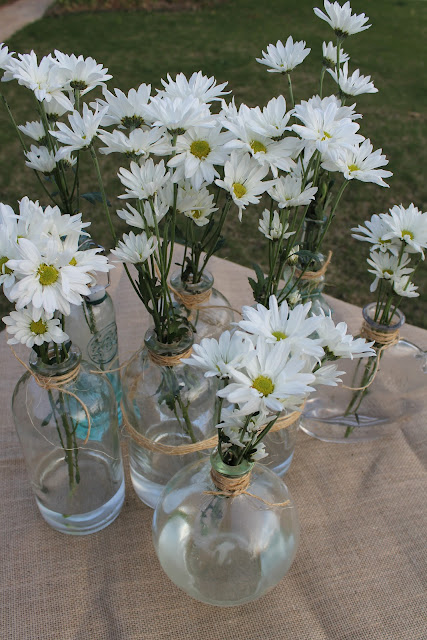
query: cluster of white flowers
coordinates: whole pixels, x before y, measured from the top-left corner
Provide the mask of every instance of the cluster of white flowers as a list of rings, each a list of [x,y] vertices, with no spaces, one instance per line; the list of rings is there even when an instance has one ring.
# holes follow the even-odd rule
[[[7,298],[16,304],[16,310],[3,320],[7,326],[7,332],[11,334],[10,344],[23,343],[30,347],[47,342],[63,343],[68,337],[59,326],[58,314],[69,315],[71,304],[80,305],[83,296],[89,294],[96,272],[106,272],[111,268],[105,256],[99,255],[101,248],[79,250],[79,237],[89,235],[84,230],[90,223],[82,223],[81,214],[71,215],[61,213],[58,207],[41,207],[38,201],[32,201],[25,197],[20,201],[18,215],[7,205],[0,202],[0,283]]]
[[[425,259],[424,251],[427,247],[427,212],[422,212],[411,203],[406,209],[403,205],[396,205],[391,208],[388,213],[375,214],[364,224],[352,229],[354,238],[373,244],[367,261],[371,268],[367,270],[376,277],[370,287],[371,292],[376,291],[381,281],[389,281],[394,291],[398,296],[409,297],[417,297],[419,294],[416,287],[411,280],[417,265],[410,265],[413,259],[419,262]]]
[[[243,453],[250,461],[265,457],[264,445],[259,438],[264,428],[283,411],[300,409],[309,395],[317,385],[337,385],[343,373],[334,362],[342,358],[361,358],[375,355],[372,342],[368,343],[362,338],[355,339],[348,333],[345,322],[335,325],[331,317],[323,314],[310,316],[311,303],[299,304],[291,310],[285,300],[279,307],[275,296],[271,296],[268,308],[260,304],[255,307],[242,307],[243,319],[238,323],[236,332],[224,332],[219,340],[206,338],[194,347],[192,356],[183,361],[204,371],[205,377],[218,377],[223,382],[217,396],[231,404],[223,413],[217,426],[220,431],[220,447],[222,455],[235,456],[237,460]]]

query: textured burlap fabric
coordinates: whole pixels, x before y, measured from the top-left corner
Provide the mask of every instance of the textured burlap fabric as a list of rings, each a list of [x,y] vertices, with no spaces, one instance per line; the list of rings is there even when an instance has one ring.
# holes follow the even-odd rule
[[[78,538],[56,533],[42,520],[34,501],[11,416],[10,404],[14,386],[23,371],[8,349],[4,332],[0,337],[1,375],[0,484],[0,565],[0,640],[288,640],[423,640],[427,639],[426,500],[426,466],[427,410],[402,425],[392,438],[370,443],[337,445],[320,442],[299,432],[295,456],[286,480],[298,507],[301,524],[301,543],[291,571],[274,590],[253,604],[222,610],[195,602],[175,587],[162,572],[153,549],[151,538],[152,511],[137,499],[127,475],[127,495],[123,509],[116,522],[97,534]],[[111,292],[116,305],[122,361],[140,346],[148,320],[120,267],[114,272]],[[213,258],[211,266],[218,287],[237,307],[252,301],[245,268]],[[360,309],[334,300],[334,307],[348,318],[352,330],[360,328]],[[403,334],[420,346],[427,347],[427,332],[407,325]],[[127,467],[125,439],[123,448]]]

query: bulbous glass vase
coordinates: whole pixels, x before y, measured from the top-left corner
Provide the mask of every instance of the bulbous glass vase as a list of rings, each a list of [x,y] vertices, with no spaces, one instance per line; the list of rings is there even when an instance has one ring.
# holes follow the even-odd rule
[[[286,485],[276,475],[263,465],[244,462],[236,467],[225,465],[215,452],[210,460],[201,460],[187,466],[174,476],[164,490],[154,513],[153,524],[153,538],[155,549],[162,567],[170,579],[190,596],[205,603],[220,606],[241,605],[261,597],[281,580],[290,568],[296,553],[299,539],[299,526],[297,512]],[[230,497],[223,494],[214,483],[211,473],[212,468],[218,473],[229,478],[240,478],[250,473],[250,483],[247,489],[253,496],[244,493]]]
[[[381,345],[376,343],[377,357],[348,360],[340,360],[339,369],[347,372],[342,378],[344,384],[352,389],[341,386],[333,387],[323,387],[321,393],[308,400],[301,421],[301,429],[307,434],[322,440],[334,442],[351,442],[372,440],[393,434],[399,426],[401,420],[422,410],[425,405],[425,393],[427,381],[427,353],[405,339],[396,337],[396,343],[382,350]],[[376,303],[372,303],[363,308],[363,317],[368,327],[384,334],[394,334],[403,326],[405,318],[400,311],[396,310],[390,326],[373,321]]]
[[[214,419],[216,384],[212,379],[205,378],[202,372],[179,361],[180,356],[187,358],[194,339],[190,331],[177,343],[165,344],[158,342],[154,329],[150,329],[145,335],[145,346],[124,368],[122,376],[124,423],[131,435],[129,445],[130,474],[133,486],[139,498],[147,505],[154,508],[164,487],[173,475],[189,462],[208,456],[208,451],[186,453],[181,455],[171,455],[162,451],[161,446],[173,447],[190,445],[214,436],[216,432]],[[173,361],[170,366],[161,363],[164,357]],[[147,439],[152,446],[148,448],[143,439]]]
[[[65,331],[69,336],[74,345],[78,346],[82,354],[83,359],[92,363],[102,370],[115,369],[110,373],[106,374],[114,390],[117,402],[119,425],[121,424],[121,412],[120,408],[121,392],[120,372],[115,370],[119,368],[117,329],[114,306],[112,300],[104,286],[96,285],[90,295],[84,297],[81,305],[71,305],[70,315],[65,317]]]
[[[72,346],[66,359],[60,365],[51,360],[50,364],[44,364],[33,350],[29,362],[32,373],[28,371],[20,378],[13,393],[12,406],[14,420],[37,505],[45,521],[55,529],[64,533],[79,535],[96,532],[110,524],[118,516],[124,500],[125,485],[118,431],[116,402],[111,384],[105,376],[91,373],[92,365],[81,360],[81,355],[77,347]]]
[[[175,300],[186,308],[186,314],[194,329],[194,341],[198,343],[204,338],[218,338],[225,330],[230,329],[231,324],[234,320],[234,314],[229,302],[218,290],[213,287],[214,279],[210,271],[204,270],[198,283],[182,280],[180,271],[175,272],[171,278],[171,284],[174,294]]]

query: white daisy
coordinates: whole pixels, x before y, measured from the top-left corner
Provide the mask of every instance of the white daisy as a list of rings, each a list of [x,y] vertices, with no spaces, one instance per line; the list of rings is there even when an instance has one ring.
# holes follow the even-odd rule
[[[68,118],[71,128],[64,124],[59,122],[57,124],[59,131],[50,131],[50,133],[68,148],[67,151],[77,150],[89,147],[97,133],[102,119],[106,112],[106,108],[99,110],[98,108],[93,112],[89,109],[88,105],[84,102],[82,116],[78,111],[74,111]],[[64,148],[63,154],[67,153]]]
[[[122,153],[128,156],[133,157],[141,156],[143,158],[147,158],[150,154],[163,155],[167,155],[171,153],[171,146],[164,138],[164,131],[160,128],[155,128],[148,130],[138,128],[131,131],[128,136],[118,129],[111,132],[103,132],[99,134],[99,138],[106,146],[99,149],[100,153],[107,155],[113,153]]]
[[[268,343],[285,342],[289,345],[291,353],[297,355],[304,354],[321,359],[324,354],[323,349],[318,346],[318,341],[311,337],[323,320],[319,317],[315,316],[308,317],[312,302],[297,306],[290,310],[285,300],[279,307],[276,298],[273,294],[269,299],[269,308],[257,303],[256,308],[244,306],[242,310],[243,320],[237,323],[240,328],[253,335],[262,337]]]
[[[278,203],[279,208],[288,208],[308,205],[314,198],[317,191],[317,187],[311,187],[310,182],[302,191],[302,177],[295,175],[289,175],[278,178],[268,191],[269,195]]]
[[[245,363],[244,369],[239,370],[229,367],[232,382],[223,389],[218,391],[217,395],[239,405],[239,411],[244,415],[249,415],[259,411],[266,413],[273,412],[279,412],[291,405],[301,404],[305,396],[314,389],[308,385],[316,379],[309,373],[301,373],[305,363],[300,359],[290,355],[290,343],[285,341],[268,344],[260,337],[256,344],[255,355]]]
[[[13,59],[13,64],[10,68],[10,72],[19,84],[33,91],[38,101],[43,101],[50,102],[53,98],[66,109],[72,110],[72,104],[70,100],[63,92],[64,87],[62,80],[59,76],[57,68],[51,56],[46,56],[42,58],[39,64],[35,53],[32,51],[28,54],[18,54],[18,59]]]
[[[339,371],[337,364],[329,364],[327,365],[323,365],[313,371],[316,380],[312,382],[313,386],[321,385],[332,386],[337,386],[337,384],[342,382],[342,380],[339,376],[346,374],[344,371]]]
[[[348,74],[348,64],[346,61],[338,74],[337,69],[328,69],[328,72],[339,86],[341,93],[347,96],[355,96],[367,93],[376,93],[378,90],[371,81],[371,77],[361,75],[359,69],[356,69],[350,77]]]
[[[144,232],[136,236],[132,231],[128,234],[123,234],[123,241],[119,241],[116,249],[110,250],[114,254],[123,262],[135,264],[139,264],[144,262],[154,253],[157,248],[158,242],[154,235],[148,238],[146,233]]]
[[[365,139],[360,146],[356,145],[349,147],[335,149],[331,147],[325,154],[321,166],[328,171],[340,171],[347,180],[355,179],[365,182],[370,182],[385,187],[390,187],[383,179],[393,175],[393,172],[377,168],[389,164],[386,156],[382,154],[382,148],[373,152],[373,147],[369,139]]]
[[[177,97],[182,98],[189,96],[197,98],[202,103],[209,103],[217,100],[221,100],[221,96],[228,94],[228,91],[223,91],[228,82],[217,85],[214,77],[210,77],[204,76],[201,71],[192,73],[189,81],[183,73],[179,73],[173,81],[169,73],[167,76],[167,81],[163,79],[161,81],[165,90],[158,90],[158,95],[162,97],[167,96],[171,98]]]
[[[128,223],[131,226],[146,230],[155,228],[153,213],[153,207],[158,225],[168,212],[172,203],[166,198],[162,197],[162,190],[160,190],[160,195],[156,194],[152,203],[147,200],[141,202],[139,206],[141,206],[142,210],[141,212],[126,202],[127,209],[118,210],[117,215]]]
[[[214,166],[223,166],[231,153],[224,146],[231,138],[230,133],[221,133],[219,126],[209,129],[196,127],[190,129],[183,135],[178,136],[176,143],[176,155],[169,160],[168,166],[176,169],[173,175],[173,182],[180,182],[188,179],[196,190],[200,189],[202,183],[210,184],[220,175]]]
[[[279,39],[275,45],[271,44],[267,45],[267,53],[262,51],[263,58],[256,58],[256,61],[269,67],[268,72],[284,73],[292,71],[297,66],[303,62],[312,49],[305,48],[307,42],[303,41],[294,42],[292,36],[288,36],[285,46]]]
[[[60,320],[44,313],[43,312],[38,320],[33,320],[33,310],[30,308],[25,308],[18,311],[12,311],[9,316],[2,319],[6,326],[6,331],[13,336],[6,342],[9,344],[24,344],[29,348],[43,344],[52,342],[61,344],[70,338],[60,327]]]
[[[408,276],[400,278],[394,280],[393,287],[397,294],[402,297],[417,297],[420,295],[417,291],[418,287],[413,284]]]
[[[370,287],[370,291],[372,292],[376,291],[380,279],[389,280],[393,282],[399,281],[403,277],[409,275],[413,272],[413,269],[407,267],[410,261],[409,255],[404,253],[401,258],[387,253],[378,253],[372,250],[367,261],[372,268],[367,271],[376,276]]]
[[[387,214],[373,214],[371,219],[364,222],[365,226],[360,225],[357,227],[351,229],[352,233],[352,237],[362,241],[368,242],[372,244],[372,250],[379,250],[382,252],[390,251],[393,255],[397,256],[400,249],[401,243],[396,237],[392,238],[385,238],[384,235],[390,232],[390,224],[391,217]]]
[[[120,198],[136,198],[142,200],[152,197],[157,193],[159,189],[169,181],[171,177],[170,172],[166,171],[165,165],[163,159],[156,165],[150,157],[142,166],[134,162],[131,162],[130,171],[123,168],[119,168],[118,176],[121,182],[126,187],[126,193],[118,197]]]
[[[291,130],[288,126],[289,120],[293,111],[286,112],[286,101],[283,95],[272,98],[262,110],[258,106],[250,109],[246,107],[243,111],[243,104],[240,115],[247,118],[248,124],[252,131],[266,137],[270,138],[274,141],[281,140],[284,136],[286,131]]]
[[[70,102],[68,106],[64,106],[61,102],[61,105],[54,97],[48,102],[45,100],[42,101],[42,105],[47,117],[48,121],[53,123],[55,122],[66,113],[74,110],[72,103]]]
[[[18,128],[27,136],[40,143],[46,136],[43,124],[41,121],[35,121],[31,122],[28,122],[24,125],[19,125]]]
[[[9,52],[8,47],[4,43],[0,43],[0,69],[7,70],[13,59],[14,52]],[[11,81],[12,77],[6,78],[6,80],[3,76],[2,80],[5,81],[8,79]]]
[[[401,205],[395,205],[390,210],[390,216],[387,220],[390,227],[389,232],[385,234],[384,238],[392,240],[397,238],[406,244],[405,250],[409,253],[420,253],[424,260],[424,253],[423,249],[427,249],[427,212],[422,213],[412,202],[407,209]]]
[[[0,285],[2,285],[5,295],[9,298],[8,292],[15,283],[15,275],[13,269],[8,264],[9,260],[19,257],[17,246],[16,239],[10,236],[10,227],[5,224],[0,224]],[[0,215],[2,206],[0,205]]]
[[[288,229],[289,225],[286,222],[285,229],[282,225],[278,211],[271,212],[267,209],[265,209],[262,214],[262,218],[259,219],[259,225],[258,230],[268,239],[274,241],[282,238],[286,239],[296,232],[283,233]]]
[[[224,170],[224,180],[217,179],[215,183],[230,193],[235,203],[239,209],[239,219],[241,220],[243,210],[250,204],[257,204],[261,196],[271,185],[272,181],[263,181],[269,170],[267,166],[261,166],[247,154],[243,155],[233,152],[229,160],[225,163]]]
[[[324,6],[326,14],[318,8],[313,9],[315,14],[330,25],[338,37],[343,38],[360,32],[369,28],[372,25],[365,25],[369,18],[364,13],[357,15],[352,13],[351,7],[349,1],[342,6],[337,2],[332,3],[327,0],[324,0]]]
[[[326,315],[321,309],[321,315],[317,316],[322,320],[316,330],[320,346],[322,346],[326,354],[328,359],[347,358],[359,358],[377,355],[372,346],[375,342],[368,342],[363,338],[354,339],[352,335],[347,333],[347,325],[344,321],[335,325],[330,315]]]
[[[203,188],[199,190],[189,188],[184,185],[178,189],[177,202],[177,211],[190,218],[194,221],[197,226],[204,226],[209,223],[210,215],[219,209],[214,206],[214,196],[210,194],[207,188]]]
[[[189,96],[172,98],[167,95],[163,97],[159,96],[154,97],[148,105],[144,107],[143,113],[145,118],[156,126],[164,126],[172,134],[177,135],[183,134],[191,127],[212,127],[216,125],[216,120],[210,113],[208,106],[202,103],[196,98]]]
[[[85,58],[80,54],[77,58],[74,54],[68,55],[63,53],[55,49],[55,57],[54,62],[57,66],[59,76],[65,89],[79,90],[82,96],[97,86],[103,86],[106,81],[113,77],[107,73],[108,69],[104,68],[91,57]]]
[[[46,174],[50,174],[55,170],[56,166],[55,154],[54,154],[45,146],[38,147],[34,145],[31,145],[30,151],[25,153],[27,160],[25,163],[28,167]]]
[[[236,370],[242,368],[254,354],[254,349],[251,341],[246,337],[240,333],[230,333],[230,331],[224,331],[218,340],[211,338],[205,338],[201,340],[200,344],[194,344],[192,354],[190,358],[181,360],[184,363],[196,367],[204,371],[205,377],[211,377],[215,376],[222,379],[230,377],[229,369],[231,367]]]
[[[130,129],[138,128],[146,124],[146,119],[145,108],[149,102],[151,97],[151,85],[142,84],[136,89],[131,88],[127,94],[118,89],[114,89],[114,94],[103,87],[103,94],[105,100],[98,100],[100,107],[108,107],[108,111],[105,114],[101,122],[102,126],[118,125],[119,128]],[[96,108],[96,103],[91,103],[91,108]]]
[[[337,47],[331,41],[326,44],[326,42],[322,42],[323,65],[326,67],[335,67],[337,64]],[[339,52],[340,54],[339,59],[341,64],[349,61],[350,57],[340,48]]]

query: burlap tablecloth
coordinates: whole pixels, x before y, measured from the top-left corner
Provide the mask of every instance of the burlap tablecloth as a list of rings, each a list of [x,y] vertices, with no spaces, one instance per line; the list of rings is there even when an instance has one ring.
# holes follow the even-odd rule
[[[23,369],[8,350],[4,331],[0,339],[1,366],[0,501],[1,640],[318,640],[427,640],[426,542],[426,460],[427,410],[402,426],[392,438],[370,443],[341,445],[324,443],[299,433],[295,456],[286,480],[297,504],[301,525],[301,543],[292,569],[278,586],[260,600],[242,607],[222,609],[198,603],[176,588],[163,573],[154,552],[151,539],[152,511],[136,498],[127,473],[127,494],[122,512],[112,525],[91,536],[73,537],[54,532],[40,517],[31,491],[11,415],[11,395]],[[111,293],[116,306],[122,360],[140,345],[148,320],[120,267],[114,272]],[[215,258],[210,263],[218,288],[238,307],[251,301],[247,269]],[[356,331],[360,325],[360,309],[334,300],[335,309],[346,314],[351,328]],[[427,332],[407,325],[403,334],[421,347],[427,347]]]

